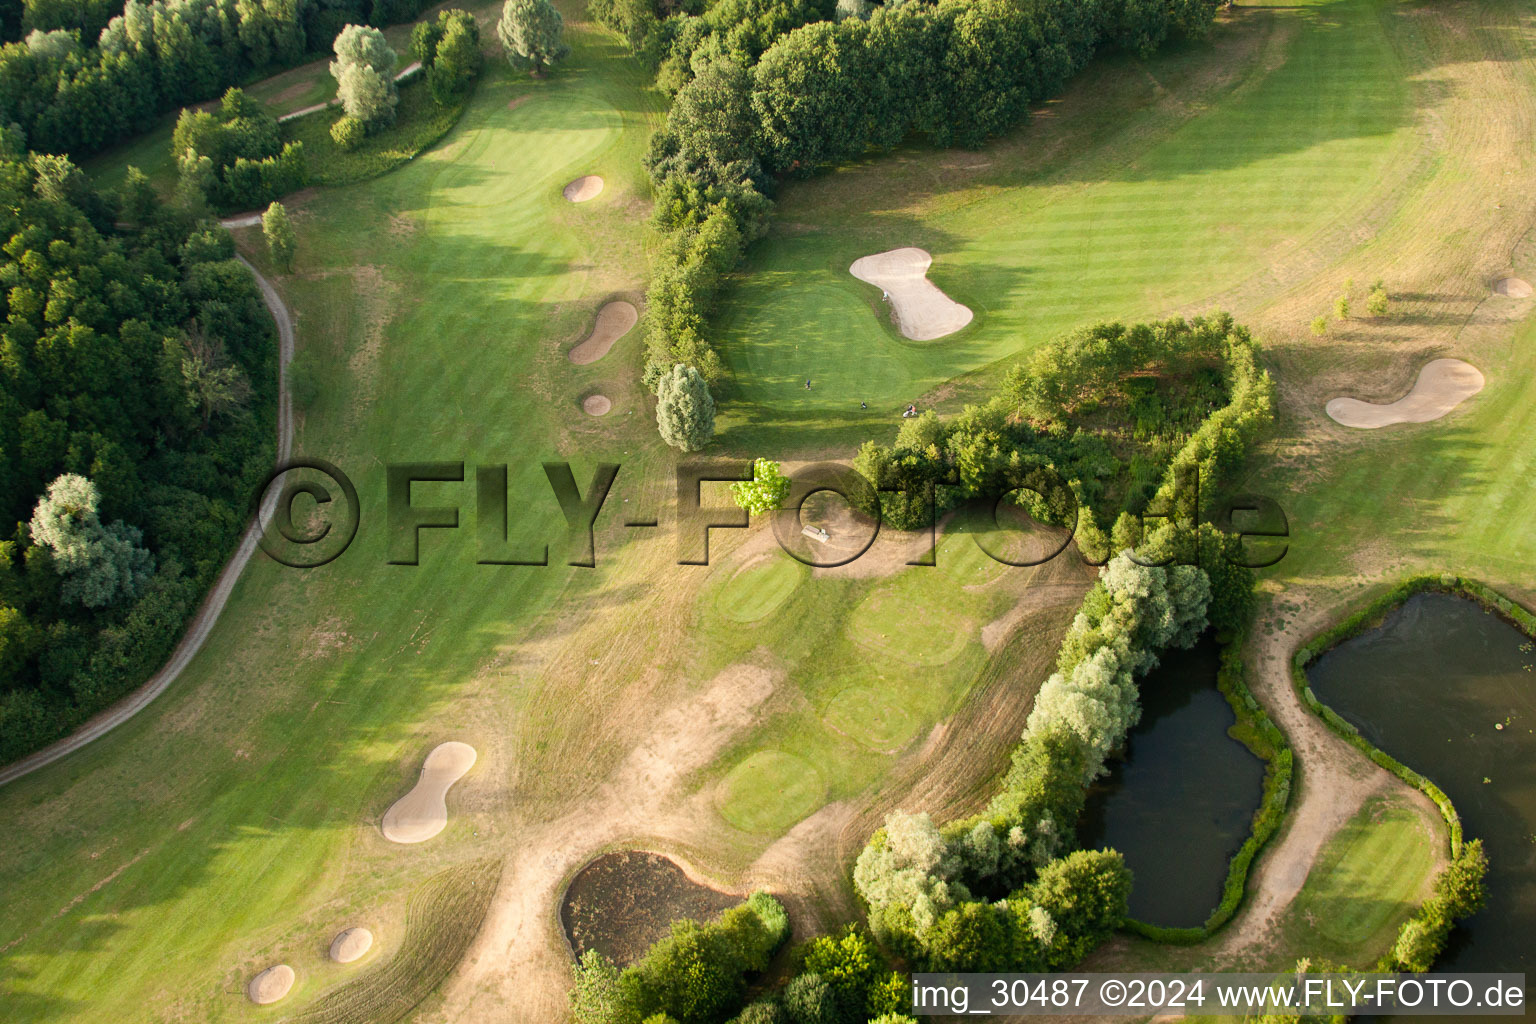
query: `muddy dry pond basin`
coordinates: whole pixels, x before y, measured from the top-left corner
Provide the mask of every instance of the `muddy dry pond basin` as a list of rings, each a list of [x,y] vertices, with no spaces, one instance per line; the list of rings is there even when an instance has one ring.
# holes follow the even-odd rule
[[[1157,667],[1140,680],[1141,722],[1130,731],[1121,757],[1110,762],[1110,773],[1092,789],[1078,828],[1083,847],[1118,849],[1135,876],[1129,910],[1137,920],[1164,927],[1201,926],[1220,902],[1230,860],[1249,836],[1252,817],[1262,798],[1265,764],[1226,732],[1236,718],[1217,686],[1220,648],[1208,637],[1190,650],[1166,651]]]
[[[593,948],[621,966],[628,965],[669,932],[672,921],[684,918],[704,922],[742,901],[743,897],[693,882],[673,860],[661,855],[640,851],[621,851],[600,856],[581,870],[568,885],[561,904],[561,923],[576,957]]]
[[[1380,626],[1334,647],[1308,667],[1308,679],[1316,697],[1360,730],[1373,744],[1433,781],[1451,798],[1461,818],[1467,838],[1482,838],[1489,861],[1487,907],[1454,931],[1437,969],[1469,971],[1529,971],[1536,962],[1536,728],[1536,649],[1521,631],[1467,598],[1428,592],[1412,597],[1386,617]]]

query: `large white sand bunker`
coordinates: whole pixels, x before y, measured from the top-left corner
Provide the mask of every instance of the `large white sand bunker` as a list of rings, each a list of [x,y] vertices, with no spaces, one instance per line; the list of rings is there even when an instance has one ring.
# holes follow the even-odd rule
[[[412,790],[393,804],[384,815],[382,829],[384,836],[393,842],[407,844],[423,842],[439,834],[447,825],[446,796],[448,791],[476,762],[476,750],[463,742],[447,742],[436,747],[427,756],[417,783]]]
[[[248,998],[255,1004],[265,1005],[277,1002],[287,996],[295,981],[295,973],[291,967],[285,964],[279,964],[266,969],[252,978],[247,987]]]
[[[563,197],[574,204],[588,201],[594,198],[602,192],[604,185],[603,179],[596,175],[587,175],[578,178],[566,185],[563,190]]]
[[[351,927],[340,932],[333,940],[329,948],[329,958],[336,963],[352,963],[364,956],[372,947],[374,940],[372,932],[365,927]]]
[[[1428,422],[1442,417],[1484,387],[1484,375],[1470,363],[1457,359],[1444,358],[1431,361],[1422,368],[1415,384],[1407,396],[1389,404],[1375,404],[1347,397],[1331,399],[1325,407],[1329,417],[1346,426],[1365,429],[1372,429],[1405,422]]]
[[[1494,292],[1500,295],[1515,298],[1527,298],[1532,296],[1536,291],[1530,283],[1520,278],[1512,277],[1498,281],[1494,287]]]
[[[594,362],[606,355],[613,345],[634,327],[638,319],[638,310],[628,301],[614,301],[604,305],[599,312],[591,333],[567,354],[572,364],[583,365]]]
[[[920,248],[908,247],[863,257],[855,261],[849,268],[851,274],[860,280],[882,288],[891,304],[898,329],[909,339],[921,341],[937,339],[959,330],[971,322],[973,314],[969,308],[951,299],[925,276],[933,260],[928,252]]]

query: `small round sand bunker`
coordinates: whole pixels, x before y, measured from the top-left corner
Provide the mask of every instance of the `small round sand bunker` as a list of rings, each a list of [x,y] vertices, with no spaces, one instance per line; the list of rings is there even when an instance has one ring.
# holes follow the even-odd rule
[[[604,416],[612,409],[612,404],[609,398],[603,395],[596,394],[588,396],[582,400],[582,408],[588,414],[594,416]]]
[[[604,305],[599,312],[592,330],[586,338],[568,352],[568,358],[573,364],[584,365],[594,362],[606,355],[616,342],[634,327],[638,319],[638,312],[632,304],[626,301],[614,301]]]
[[[1499,295],[1515,298],[1527,298],[1532,296],[1536,291],[1530,283],[1520,278],[1512,277],[1498,281],[1494,287],[1494,292]]]
[[[959,330],[971,322],[974,313],[967,307],[954,301],[925,277],[933,259],[928,252],[920,248],[908,247],[863,257],[855,261],[848,270],[854,277],[881,288],[891,305],[898,328],[905,337],[919,341],[934,340]]]
[[[351,927],[340,932],[333,940],[329,948],[329,958],[336,963],[352,963],[364,956],[372,948],[374,937],[370,930],[363,927]]]
[[[604,185],[603,179],[596,175],[587,175],[576,179],[565,186],[563,190],[563,197],[574,204],[588,201],[594,198],[602,192]]]
[[[427,756],[418,781],[411,791],[394,803],[383,816],[382,829],[385,838],[397,843],[408,844],[423,842],[439,834],[447,825],[446,795],[448,791],[475,763],[476,753],[473,747],[461,742],[447,742],[436,747]]]
[[[260,1005],[265,1005],[277,1002],[287,996],[295,981],[295,973],[291,967],[285,964],[280,964],[268,968],[255,976],[247,985],[247,995],[251,1002]]]
[[[1426,422],[1439,419],[1483,388],[1485,381],[1483,374],[1470,364],[1458,359],[1445,358],[1431,361],[1422,368],[1416,382],[1407,396],[1389,404],[1375,404],[1348,397],[1333,398],[1325,407],[1327,414],[1342,425],[1363,429],[1373,429],[1404,422]]]

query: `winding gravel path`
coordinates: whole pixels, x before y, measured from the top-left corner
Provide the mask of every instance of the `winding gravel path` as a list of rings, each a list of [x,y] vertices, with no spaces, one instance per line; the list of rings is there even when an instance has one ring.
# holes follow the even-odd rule
[[[273,490],[263,505],[261,516],[250,523],[238,547],[188,625],[185,632],[166,664],[136,692],[89,720],[74,733],[0,770],[0,787],[52,763],[81,748],[131,718],[164,692],[197,654],[218,619],[238,579],[257,548],[261,520],[268,519],[274,510],[278,491]],[[277,326],[279,338],[279,393],[277,463],[287,462],[291,451],[293,427],[291,403],[286,384],[286,368],[294,353],[294,334],[291,314],[272,284],[245,258],[236,256],[254,276]],[[225,227],[247,226],[238,218],[223,222]]]

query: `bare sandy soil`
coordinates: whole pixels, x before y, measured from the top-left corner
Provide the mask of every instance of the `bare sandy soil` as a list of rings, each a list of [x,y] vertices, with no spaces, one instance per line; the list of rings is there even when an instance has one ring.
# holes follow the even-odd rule
[[[568,358],[571,363],[579,365],[591,364],[605,356],[616,342],[634,327],[638,319],[638,312],[633,304],[620,300],[605,304],[598,313],[594,326],[588,336],[569,351]]]
[[[855,278],[881,288],[886,293],[898,329],[909,339],[923,341],[940,338],[959,330],[971,322],[973,314],[969,308],[953,300],[926,277],[933,260],[928,252],[920,248],[906,247],[859,258],[848,269]]]
[[[1400,423],[1428,422],[1441,418],[1484,387],[1485,378],[1477,368],[1460,359],[1435,359],[1424,366],[1409,395],[1389,404],[1375,404],[1348,397],[1330,399],[1325,408],[1327,414],[1342,425],[1363,429],[1373,429]]]
[[[251,1002],[260,1005],[266,1005],[277,1002],[287,996],[295,981],[295,974],[292,968],[284,963],[266,969],[252,978],[247,987],[247,995]]]
[[[578,178],[566,185],[562,191],[564,197],[568,202],[579,203],[590,201],[602,192],[604,185],[603,179],[596,175],[588,175]]]
[[[1536,293],[1531,284],[1521,278],[1511,277],[1498,281],[1494,288],[1495,293],[1499,295],[1514,298],[1528,298]]]
[[[476,762],[475,748],[457,741],[440,744],[428,754],[416,785],[390,807],[383,817],[382,830],[385,837],[393,842],[407,844],[423,842],[439,834],[447,825],[446,797],[449,790]]]

